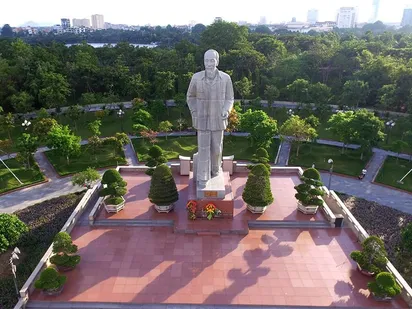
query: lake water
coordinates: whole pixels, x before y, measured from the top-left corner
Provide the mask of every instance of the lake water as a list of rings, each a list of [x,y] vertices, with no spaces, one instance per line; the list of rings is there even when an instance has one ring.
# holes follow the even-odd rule
[[[87,44],[95,48],[100,48],[104,46],[110,44],[111,46],[115,46],[118,44],[114,43],[89,43]],[[142,47],[153,48],[158,46],[155,44],[134,44],[130,43],[130,45],[132,45],[135,47]],[[73,44],[65,44],[65,46],[69,47],[75,45],[79,45],[82,43],[75,43]]]

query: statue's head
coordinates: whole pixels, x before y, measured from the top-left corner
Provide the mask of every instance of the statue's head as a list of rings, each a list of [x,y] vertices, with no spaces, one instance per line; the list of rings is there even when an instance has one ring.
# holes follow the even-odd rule
[[[218,65],[219,63],[219,55],[217,51],[212,49],[209,50],[204,53],[204,61],[205,69],[208,71],[214,71]]]

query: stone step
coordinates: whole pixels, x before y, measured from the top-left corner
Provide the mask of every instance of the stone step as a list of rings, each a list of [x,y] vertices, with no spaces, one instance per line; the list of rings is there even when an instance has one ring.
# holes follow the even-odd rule
[[[168,227],[173,227],[174,225],[174,221],[172,220],[146,220],[124,219],[103,219],[101,220],[97,220],[94,222],[94,226],[131,226],[152,227],[157,227],[161,226]]]
[[[300,229],[300,228],[304,229],[313,228],[331,228],[329,222],[323,221],[309,221],[305,222],[301,221],[274,220],[263,220],[259,221],[249,221],[248,224],[250,229],[264,229],[287,228],[295,228]]]
[[[233,235],[246,235],[249,233],[248,229],[233,229],[209,230],[205,230],[201,229],[197,230],[187,229],[181,229],[177,228],[173,231],[177,234],[188,234],[202,236],[215,236],[232,234]]]

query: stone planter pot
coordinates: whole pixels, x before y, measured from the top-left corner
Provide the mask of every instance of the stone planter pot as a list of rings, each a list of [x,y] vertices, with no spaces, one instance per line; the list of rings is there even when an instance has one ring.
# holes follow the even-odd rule
[[[116,213],[123,209],[125,205],[125,199],[122,197],[121,196],[122,202],[116,205],[108,204],[106,204],[106,197],[105,200],[104,199],[103,204],[107,212],[112,213]]]
[[[55,290],[42,290],[42,292],[44,295],[51,296],[55,296],[60,295],[63,290],[64,286],[61,286],[59,289]]]
[[[62,266],[56,265],[56,266],[58,270],[59,271],[63,272],[67,272],[72,270],[76,267],[74,266]]]
[[[305,214],[311,215],[316,214],[319,207],[320,206],[310,205],[306,206],[302,204],[302,203],[298,201],[297,203],[298,205],[298,207],[297,207],[299,211]]]
[[[362,273],[364,275],[368,277],[372,277],[376,274],[374,272],[370,272],[361,268],[359,264],[357,262],[357,267],[358,271]]]
[[[154,205],[154,209],[155,208],[157,212],[162,213],[169,213],[172,209],[173,211],[174,206],[173,202],[172,204],[164,206]]]
[[[260,214],[264,213],[267,207],[267,206],[262,207],[260,206],[252,206],[248,204],[247,205],[247,209],[251,212],[256,214]]]
[[[385,297],[377,296],[372,292],[373,297],[375,301],[382,302],[388,302],[394,299],[392,298],[394,297]]]

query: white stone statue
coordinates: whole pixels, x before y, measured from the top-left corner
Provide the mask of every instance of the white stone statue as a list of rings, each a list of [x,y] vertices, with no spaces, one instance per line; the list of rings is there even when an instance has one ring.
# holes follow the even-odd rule
[[[194,74],[190,83],[187,94],[187,101],[192,117],[193,126],[198,132],[198,149],[196,175],[195,175],[198,185],[205,186],[207,181],[221,173],[221,168],[223,145],[223,135],[228,123],[228,119],[229,113],[233,106],[234,100],[234,95],[232,82],[229,75],[216,69],[219,63],[219,55],[217,51],[210,49],[204,55],[204,60],[205,70]]]

